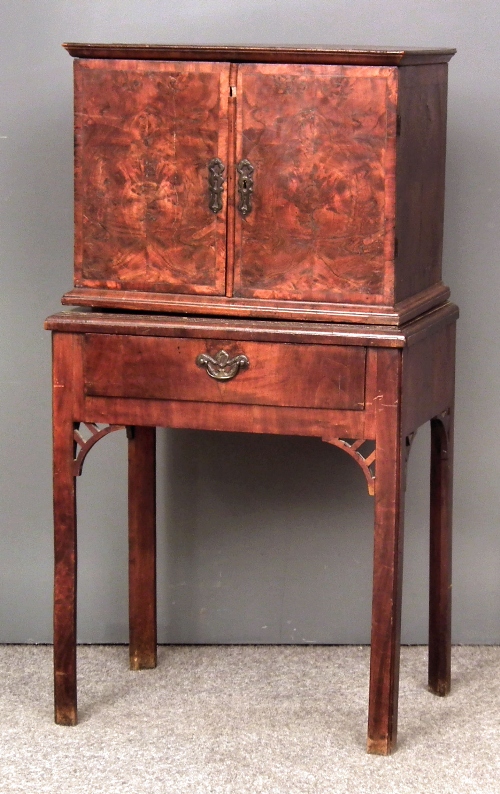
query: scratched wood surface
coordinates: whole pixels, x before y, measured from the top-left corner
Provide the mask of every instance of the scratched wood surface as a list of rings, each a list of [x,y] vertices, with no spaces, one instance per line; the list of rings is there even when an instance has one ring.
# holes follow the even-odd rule
[[[432,692],[445,695],[450,685],[451,454],[454,326],[458,311],[450,304],[427,313],[401,329],[330,327],[330,344],[324,344],[327,325],[260,322],[158,317],[84,313],[58,315],[48,320],[45,327],[54,330],[54,502],[56,559],[54,644],[56,720],[62,724],[76,724],[76,509],[74,476],[73,421],[134,425],[135,433],[129,441],[131,636],[131,663],[134,668],[155,665],[154,552],[154,426],[318,436],[331,443],[336,439],[374,439],[376,446],[374,564],[368,746],[371,753],[388,754],[396,747],[397,727],[406,435],[431,418],[433,426],[432,443],[429,681]],[[231,356],[245,352],[251,365],[226,384],[214,381],[194,363],[199,351],[215,356],[222,346]]]
[[[396,68],[364,67],[246,64],[238,69],[237,161],[247,158],[255,168],[252,212],[244,218],[237,212],[235,251],[235,295],[255,298],[330,301],[382,302],[393,293],[388,262],[393,259],[395,134]]]
[[[215,156],[227,163],[227,105],[229,78],[229,64],[96,60],[75,61],[75,107],[76,111],[75,154],[75,284],[83,286],[167,291],[184,293],[225,294],[226,206],[216,215],[208,207],[208,163]]]
[[[75,42],[63,44],[64,48],[74,57],[89,58],[127,58],[157,60],[168,60],[253,62],[357,64],[372,65],[400,65],[448,62],[457,50],[446,48],[424,48],[342,47],[312,48],[284,47],[236,46],[149,44],[92,44]]]
[[[399,70],[399,111],[401,119],[401,129],[397,147],[397,159],[396,192],[397,196],[396,233],[398,240],[398,259],[395,270],[396,281],[395,290],[396,302],[441,282],[444,210],[447,100],[447,64],[436,64],[424,68],[410,67]]]
[[[206,340],[125,336],[121,335],[88,334],[85,345],[85,394],[94,396],[255,404],[268,405],[363,410],[365,394],[365,347],[337,346],[274,344],[249,341],[236,342],[230,339]],[[242,353],[250,359],[248,368],[239,372],[233,379],[223,382],[214,379],[195,363],[199,354],[207,354],[213,358],[223,349],[232,358]]]

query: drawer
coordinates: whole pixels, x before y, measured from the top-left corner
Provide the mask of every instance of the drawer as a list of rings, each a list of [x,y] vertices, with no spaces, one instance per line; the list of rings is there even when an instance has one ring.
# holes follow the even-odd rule
[[[250,404],[291,407],[364,410],[366,351],[365,347],[253,342],[96,334],[85,335],[84,348],[84,371],[85,393],[90,396]]]

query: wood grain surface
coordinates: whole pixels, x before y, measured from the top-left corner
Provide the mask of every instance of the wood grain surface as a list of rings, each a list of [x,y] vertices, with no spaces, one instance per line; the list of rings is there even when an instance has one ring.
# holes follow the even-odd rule
[[[430,286],[441,282],[444,208],[446,144],[447,96],[447,64],[436,64],[422,68],[413,66],[398,70],[398,101],[400,120],[400,134],[397,140],[396,209],[396,236],[398,240],[398,256],[395,265],[395,298],[397,302],[419,293]]]
[[[229,77],[229,64],[87,60],[75,62],[75,99],[76,119],[75,142],[75,283],[79,285],[224,295],[226,244],[226,201],[222,211],[215,215],[209,208],[208,181],[208,162],[218,156],[227,167],[227,108]]]
[[[450,293],[441,281],[446,115],[447,62],[453,50],[414,50],[354,49],[310,50],[311,62],[307,62],[305,49],[210,48],[68,45],[70,52],[89,55],[75,61],[75,289],[63,298],[71,304],[165,311],[320,319],[326,316],[335,321],[402,323],[446,300]],[[235,181],[237,163],[249,159],[253,169],[252,212],[242,216]],[[214,215],[208,204],[208,165],[217,156],[224,164],[222,209]],[[260,52],[264,62],[254,62]]]
[[[294,47],[282,47],[199,45],[112,44],[64,43],[64,47],[73,57],[90,58],[128,58],[152,60],[166,60],[250,62],[316,63],[380,65],[396,65],[423,64],[449,61],[457,50],[448,48],[425,48],[347,47],[318,47],[314,48]]]
[[[55,721],[61,725],[75,725],[77,720],[76,649],[76,619],[77,522],[76,509],[76,490],[74,468],[74,393],[81,384],[75,376],[75,362],[81,360],[76,335],[54,333],[53,338],[53,488],[54,522],[54,683]]]
[[[356,302],[360,294],[380,303],[392,292],[392,283],[386,284],[386,262],[394,257],[394,199],[397,69],[388,67],[353,67],[245,64],[238,71],[237,160],[248,159],[254,167],[254,209],[247,217],[236,214],[235,267],[235,295],[257,298]]]
[[[336,303],[288,300],[277,301],[246,298],[187,295],[107,289],[77,288],[63,295],[61,302],[65,305],[108,308],[118,311],[129,310],[147,312],[171,312],[177,314],[203,315],[295,320],[311,320],[317,322],[328,322],[393,326],[402,326],[421,314],[445,303],[450,296],[450,290],[441,283],[393,305],[370,304],[370,296],[359,295],[357,303],[336,302]]]
[[[128,506],[129,532],[129,657],[131,670],[150,669],[157,666],[157,604],[156,579],[156,428],[135,426],[128,428]]]
[[[56,683],[56,720],[64,725],[76,723],[76,529],[73,422],[120,424],[134,428],[129,440],[129,472],[131,665],[135,668],[155,665],[154,480],[154,426],[213,430],[317,436],[331,443],[358,439],[356,451],[366,438],[376,444],[366,461],[375,462],[375,520],[368,751],[388,755],[396,746],[397,726],[405,474],[408,445],[406,435],[431,418],[432,423],[429,683],[432,691],[444,695],[450,687],[452,409],[455,308],[451,304],[434,310],[399,329],[296,323],[138,316],[72,312],[49,318],[46,326],[54,331],[54,504],[56,553],[54,647]],[[200,351],[214,357],[223,347],[230,356],[245,353],[251,364],[231,380],[221,384],[195,365]]]
[[[388,755],[395,749],[397,738],[402,581],[403,569],[404,480],[405,476],[404,440],[401,434],[401,394],[402,352],[393,350],[379,350],[377,357],[377,382],[378,396],[374,404],[376,427],[376,447],[377,451],[375,497],[374,555],[369,707],[367,749],[370,753]]]
[[[47,330],[78,334],[82,341],[85,337],[81,334],[92,333],[162,337],[160,336],[263,341],[332,345],[359,345],[369,347],[411,347],[418,341],[434,334],[440,329],[454,323],[458,316],[458,307],[452,303],[447,303],[413,320],[401,328],[388,326],[366,326],[355,324],[293,322],[227,318],[209,318],[123,313],[103,313],[87,310],[68,310],[48,317],[44,325]]]
[[[260,343],[246,340],[239,343],[231,340],[202,340],[96,335],[87,335],[85,345],[84,372],[86,396],[98,396],[236,403],[318,408],[362,410],[364,405],[366,351],[364,347],[275,344]],[[246,355],[250,362],[248,368],[239,372],[233,379],[223,382],[215,380],[196,364],[197,355],[206,353],[214,358],[220,350],[225,350],[231,358],[240,354]]]

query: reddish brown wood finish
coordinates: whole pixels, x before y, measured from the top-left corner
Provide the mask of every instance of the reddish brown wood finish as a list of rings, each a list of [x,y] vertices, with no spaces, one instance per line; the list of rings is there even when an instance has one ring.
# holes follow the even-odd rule
[[[364,438],[375,441],[375,457],[369,455],[366,465],[375,463],[375,517],[371,663],[367,750],[380,754],[390,754],[396,744],[400,629],[406,439],[421,424],[432,418],[430,625],[429,636],[429,681],[432,691],[445,695],[450,685],[451,455],[455,307],[451,304],[431,311],[402,328],[203,319],[64,313],[48,319],[46,326],[54,331],[54,477],[56,554],[55,617],[56,720],[67,725],[76,723],[75,612],[76,600],[76,531],[73,432],[74,422],[98,422],[134,426],[129,449],[131,667],[137,668],[155,665],[154,466],[154,426],[318,436],[343,448],[342,439],[348,439],[354,456]],[[239,394],[236,380],[222,385],[226,394],[215,399],[209,388],[221,389],[201,370],[196,373],[210,385],[200,391],[191,375],[182,372],[183,350],[217,350],[221,342],[231,350],[269,350],[278,373],[292,373],[280,384],[283,393],[314,395],[313,408],[266,404],[276,397],[276,381],[258,377]],[[353,410],[327,408],[330,390],[318,388],[309,361],[320,367],[322,384],[330,359],[334,373],[341,360],[354,370],[345,405],[358,402],[359,374],[363,373],[364,407]],[[89,394],[90,379],[99,384],[100,397]],[[165,388],[154,370],[165,370]],[[300,371],[308,387],[298,384]]]
[[[108,307],[119,311],[126,310],[161,312],[171,312],[184,314],[226,316],[294,320],[305,320],[394,326],[400,326],[429,310],[446,302],[450,295],[450,290],[441,283],[393,306],[334,303],[320,303],[297,301],[280,301],[219,297],[185,296],[131,291],[79,288],[70,291],[62,297],[62,303],[69,306]]]
[[[388,67],[337,67],[248,64],[239,67],[238,83],[237,161],[248,159],[255,168],[252,212],[246,217],[236,215],[235,295],[254,298],[310,301],[387,303],[392,297],[392,273],[386,262],[392,263],[394,251],[394,166],[395,154],[397,69]]]
[[[402,388],[404,399],[403,426],[403,435],[409,435],[430,418],[438,415],[452,406],[454,390],[455,332],[455,323],[440,326],[436,324],[431,332],[422,337],[414,337],[413,344],[403,352],[403,379]]]
[[[75,62],[76,149],[76,201],[75,288],[64,297],[64,303],[148,311],[321,320],[400,325],[448,299],[450,291],[441,283],[447,64],[454,50],[317,49],[205,47],[67,44],[70,53],[84,58]],[[242,218],[235,181],[237,163],[248,158],[254,169],[253,210]],[[223,160],[225,181],[223,209],[214,215],[208,207],[208,165],[213,156]]]
[[[129,616],[130,634],[129,645],[130,669],[135,670],[154,668],[157,662],[156,574],[156,428],[134,426],[130,428],[128,446],[129,472],[128,492],[129,496]]]
[[[451,684],[451,594],[452,580],[451,555],[453,456],[453,405],[449,410],[431,420],[431,490],[430,513],[430,579],[429,602],[429,654],[428,677],[430,690],[438,695],[443,696],[449,693]]]
[[[120,421],[130,424],[141,422],[148,426],[254,433],[313,436],[330,440],[331,436],[347,438],[369,438],[373,435],[371,416],[361,411],[330,411],[319,409],[282,407],[241,404],[208,403],[181,401],[142,400],[138,399],[89,397],[85,401],[85,415],[99,421],[108,416],[121,417]]]
[[[55,333],[53,337],[53,428],[54,538],[55,560],[54,587],[54,675],[55,721],[62,725],[75,725],[77,720],[76,657],[76,576],[77,554],[76,531],[76,497],[75,478],[73,466],[75,453],[73,413],[74,409],[73,384],[75,351],[75,335]]]
[[[85,344],[85,393],[89,396],[115,397],[272,405],[291,407],[362,410],[364,406],[366,348],[255,343],[251,342],[237,343],[230,340],[195,340],[96,335],[88,335]],[[197,356],[205,353],[214,358],[223,349],[232,358],[244,353],[250,362],[248,368],[240,371],[231,381],[216,381],[196,364]]]
[[[76,120],[75,143],[75,285],[91,287],[123,288],[186,293],[224,294],[226,266],[226,212],[213,213],[209,208],[208,165],[212,158],[219,157],[227,167],[229,68],[228,64],[88,60],[75,62],[75,98]]]
[[[357,324],[285,322],[216,318],[153,316],[149,315],[100,313],[86,310],[80,311],[63,311],[48,318],[44,324],[47,330],[79,334],[92,333],[117,334],[117,335],[241,340],[246,339],[256,341],[336,345],[358,345],[370,347],[411,347],[440,330],[453,324],[458,317],[458,309],[454,304],[448,303],[408,323],[404,328],[381,326],[361,326]]]
[[[379,350],[377,358],[377,395],[375,407],[377,461],[376,478],[372,622],[368,735],[367,748],[369,753],[389,755],[396,744],[398,698],[403,545],[404,491],[403,483],[404,471],[403,439],[401,432],[401,351]]]
[[[130,44],[99,44],[65,43],[64,47],[72,56],[86,58],[124,58],[165,60],[252,62],[357,64],[374,65],[400,65],[448,62],[456,51],[455,49],[397,48],[369,47],[344,47],[316,48],[240,46],[218,46]]]
[[[397,206],[396,215],[396,235],[398,242],[398,253],[395,265],[395,301],[399,302],[441,281],[442,240],[443,236],[447,105],[447,64],[437,64],[424,68],[413,66],[398,70],[398,111],[400,119],[400,133],[398,137],[396,185]]]

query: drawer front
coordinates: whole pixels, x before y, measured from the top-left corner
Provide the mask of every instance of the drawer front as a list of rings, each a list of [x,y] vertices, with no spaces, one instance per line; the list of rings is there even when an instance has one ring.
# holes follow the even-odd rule
[[[272,343],[95,334],[85,336],[84,361],[85,394],[91,396],[270,405],[288,407],[364,410],[366,349],[358,347]]]

